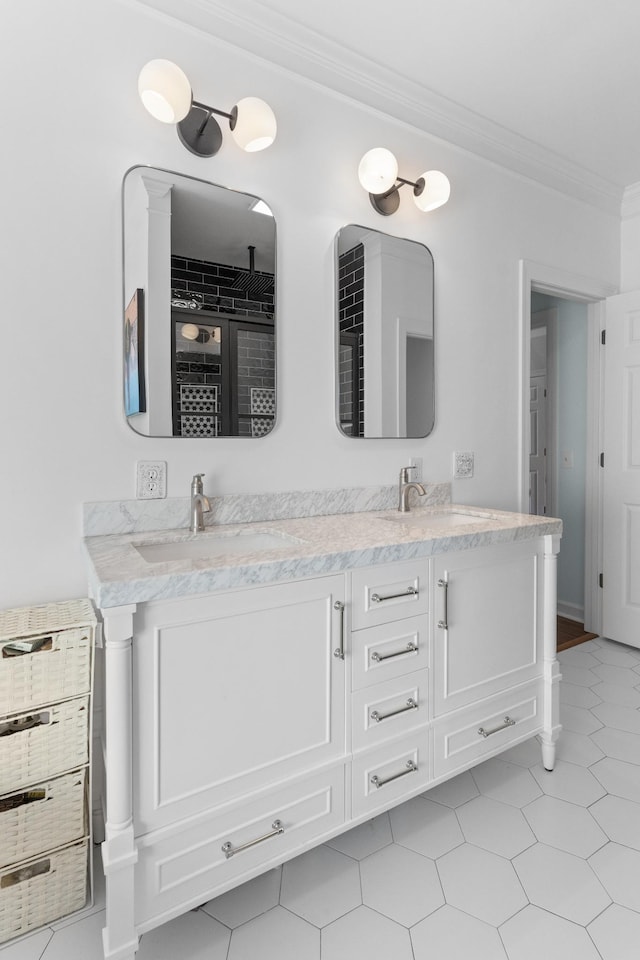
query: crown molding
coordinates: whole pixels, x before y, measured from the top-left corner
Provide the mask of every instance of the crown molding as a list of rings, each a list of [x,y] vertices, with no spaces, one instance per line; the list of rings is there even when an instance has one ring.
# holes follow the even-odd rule
[[[640,215],[640,182],[637,182],[625,188],[622,201],[621,211],[623,221]]]
[[[281,15],[255,0],[204,0],[133,0],[136,4],[172,18],[259,58],[407,124],[430,136],[443,140],[520,175],[619,217],[623,195],[621,187],[401,75]]]

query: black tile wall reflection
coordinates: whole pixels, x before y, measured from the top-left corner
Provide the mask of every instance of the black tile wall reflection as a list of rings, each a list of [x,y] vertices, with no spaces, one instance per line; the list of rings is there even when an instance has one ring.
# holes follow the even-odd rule
[[[204,310],[265,320],[274,320],[274,275],[259,271],[249,274],[248,270],[239,269],[232,266],[176,256],[171,256],[171,284],[173,295],[182,294],[186,297],[195,293]]]
[[[339,256],[338,299],[339,329],[341,335],[346,334],[356,342],[357,364],[352,365],[346,360],[347,348],[341,349],[340,390],[341,420],[354,405],[353,401],[357,392],[359,402],[355,408],[359,410],[358,423],[344,430],[354,436],[364,437],[364,394],[363,349],[364,293],[364,248],[362,244],[358,244]],[[349,370],[357,369],[357,384]]]

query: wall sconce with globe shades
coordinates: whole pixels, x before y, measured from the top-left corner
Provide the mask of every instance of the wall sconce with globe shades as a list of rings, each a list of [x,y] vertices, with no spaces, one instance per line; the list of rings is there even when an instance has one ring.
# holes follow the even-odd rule
[[[398,176],[398,163],[392,152],[385,148],[378,147],[370,150],[362,157],[358,169],[359,180],[364,189],[368,191],[371,204],[378,213],[385,216],[391,215],[397,211],[400,201],[399,189],[405,185],[413,187],[413,199],[418,209],[425,212],[433,210],[447,202],[450,195],[450,183],[445,174],[434,169],[423,173],[415,182]]]
[[[222,129],[212,114],[227,118],[233,139],[246,152],[256,152],[266,148],[272,144],[276,136],[277,126],[274,113],[266,102],[256,97],[242,98],[228,113],[194,100],[190,82],[180,67],[168,60],[158,59],[149,62],[142,68],[138,80],[138,91],[144,105],[150,114],[160,121],[177,125],[178,136],[185,147],[197,156],[210,157],[217,153],[222,143]]]

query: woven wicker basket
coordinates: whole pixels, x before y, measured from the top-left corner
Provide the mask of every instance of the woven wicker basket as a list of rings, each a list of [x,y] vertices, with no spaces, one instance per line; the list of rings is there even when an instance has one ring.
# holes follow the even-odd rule
[[[85,905],[87,896],[87,874],[88,840],[47,854],[0,872],[0,943],[39,927],[80,909]]]
[[[37,856],[44,850],[63,846],[84,837],[87,831],[86,812],[87,768],[32,786],[26,791],[12,793],[0,798],[0,868]]]
[[[46,707],[38,713],[16,715],[8,720],[0,720],[0,794],[17,791],[23,787],[40,782],[87,764],[89,757],[88,731],[89,727],[89,697],[83,697]]]
[[[91,684],[91,663],[93,634],[96,618],[89,600],[78,600],[33,607],[16,608],[0,612],[0,717],[89,692]]]

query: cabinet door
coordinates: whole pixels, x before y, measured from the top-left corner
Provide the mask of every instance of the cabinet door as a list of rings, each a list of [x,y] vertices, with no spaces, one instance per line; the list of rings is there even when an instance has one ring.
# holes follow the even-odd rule
[[[444,555],[436,559],[434,571],[434,709],[436,717],[541,674],[543,620],[542,615],[542,549],[540,541],[533,540]]]
[[[285,779],[345,756],[345,661],[333,655],[340,642],[342,612],[334,604],[344,601],[344,576],[337,576],[250,589],[235,592],[141,605],[134,624],[134,805],[137,834],[266,789]]]

